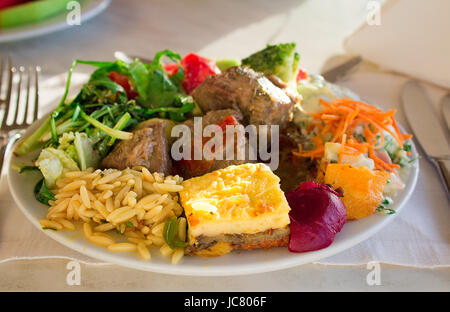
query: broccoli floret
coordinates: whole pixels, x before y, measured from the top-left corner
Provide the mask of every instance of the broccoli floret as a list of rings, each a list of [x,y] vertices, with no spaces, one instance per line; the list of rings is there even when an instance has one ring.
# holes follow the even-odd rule
[[[246,65],[256,71],[261,72],[268,76],[273,75],[277,76],[286,83],[295,83],[298,70],[298,67],[300,56],[296,51],[296,43],[282,43],[284,44],[269,45],[264,49],[253,54],[242,60],[242,65]]]

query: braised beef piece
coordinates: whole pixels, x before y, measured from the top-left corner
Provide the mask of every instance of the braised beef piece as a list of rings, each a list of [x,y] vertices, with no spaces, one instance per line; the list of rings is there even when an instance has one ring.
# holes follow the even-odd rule
[[[202,116],[202,124],[203,128],[208,125],[215,124],[220,124],[226,118],[224,117],[230,116],[234,117],[238,123],[241,123],[243,119],[243,116],[241,112],[237,109],[223,109],[221,110],[217,110],[211,111]],[[194,120],[192,119],[188,119],[190,120],[186,120],[183,124],[188,126],[191,130],[192,134],[193,133],[194,125]]]
[[[195,147],[193,142],[194,138],[194,120],[188,120],[183,123],[191,129],[191,136],[192,140],[191,145],[191,159],[189,160],[183,159],[175,163],[176,171],[185,178],[189,178],[202,175],[219,169],[225,168],[231,165],[239,165],[249,162],[249,159],[238,160],[237,154],[238,146],[244,149],[246,153],[244,157],[248,158],[248,140],[244,137],[239,143],[235,136],[234,153],[233,160],[226,160],[226,153],[225,149],[230,146],[226,140],[226,125],[239,125],[242,118],[242,114],[239,110],[227,109],[219,110],[211,111],[202,116],[202,129],[209,125],[219,125],[224,130],[223,135],[224,149],[222,159],[214,159],[206,160],[202,152],[202,159],[195,160],[193,156]],[[209,141],[213,137],[203,137],[202,143],[204,144]]]
[[[244,124],[263,125],[280,125],[281,129],[291,120],[294,106],[301,99],[298,95],[293,97],[283,84],[281,88],[277,86],[263,74],[244,66],[229,68],[221,74],[207,77],[204,82],[200,85],[192,92],[192,96],[203,111],[206,112],[230,108],[240,110],[243,114],[245,120]]]
[[[171,159],[169,154],[170,148],[166,135],[166,121],[162,120],[153,120],[153,122],[142,125],[137,125],[133,133],[133,138],[129,140],[124,140],[117,143],[113,149],[101,162],[100,167],[105,168],[114,168],[122,170],[128,167],[139,166],[145,167],[151,172],[163,173],[168,176],[171,172]]]

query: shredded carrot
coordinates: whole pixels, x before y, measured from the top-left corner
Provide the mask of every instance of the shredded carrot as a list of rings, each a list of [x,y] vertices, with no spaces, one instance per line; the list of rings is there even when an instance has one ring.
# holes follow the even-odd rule
[[[367,154],[369,158],[373,160],[376,169],[393,172],[401,166],[385,162],[376,156],[374,151],[382,147],[384,143],[384,131],[390,134],[397,142],[400,147],[403,147],[404,142],[412,138],[412,135],[401,132],[394,117],[396,110],[390,110],[386,112],[364,102],[344,98],[342,99],[335,99],[329,102],[319,99],[320,104],[325,107],[321,112],[310,114],[313,118],[313,121],[306,131],[310,132],[316,129],[318,134],[312,140],[315,146],[312,150],[302,150],[300,145],[298,151],[292,151],[297,156],[303,157],[318,158],[323,157],[325,141],[321,138],[331,132],[331,142],[341,142],[341,147],[338,153],[340,161],[343,155],[356,155]],[[364,139],[356,139],[353,134],[357,126],[362,126]]]

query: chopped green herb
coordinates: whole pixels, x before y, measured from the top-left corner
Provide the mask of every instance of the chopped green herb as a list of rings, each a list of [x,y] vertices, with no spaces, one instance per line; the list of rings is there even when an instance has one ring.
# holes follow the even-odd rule
[[[403,149],[405,151],[410,152],[412,148],[411,144],[407,143],[408,144],[404,144]]]
[[[129,221],[128,221],[124,224],[126,224],[126,226],[131,228],[134,227],[133,223]]]
[[[378,212],[383,213],[389,215],[396,213],[396,211],[392,209],[387,208],[383,206],[379,206],[376,210]]]
[[[56,229],[48,227],[42,227],[43,230],[49,230],[58,231]]]
[[[387,206],[388,206],[393,203],[393,200],[389,197],[385,197],[382,202],[380,206],[376,209],[376,211],[384,214],[390,215],[395,213],[395,210],[387,208]]]

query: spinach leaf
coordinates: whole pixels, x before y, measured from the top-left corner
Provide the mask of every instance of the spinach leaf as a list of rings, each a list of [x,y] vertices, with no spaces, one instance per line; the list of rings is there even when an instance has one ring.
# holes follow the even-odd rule
[[[149,72],[148,67],[137,59],[129,65],[128,69],[130,75],[134,81],[134,83],[139,94],[140,99],[144,102],[148,101],[148,92],[150,80],[150,76]]]
[[[48,201],[50,200],[54,200],[56,199],[54,195],[47,187],[44,179],[41,179],[36,185],[34,189],[34,194],[36,199],[40,202],[44,204],[49,205]]]
[[[140,93],[140,97],[138,99],[138,103],[145,107],[150,107],[154,108],[171,106],[177,96],[184,93],[180,82],[185,78],[180,65],[179,67],[179,71],[170,78],[165,70],[164,70],[162,62],[163,57],[167,57],[179,65],[181,59],[180,55],[169,50],[165,50],[160,52],[156,53],[152,63],[149,67],[149,78],[147,92],[144,96]]]

